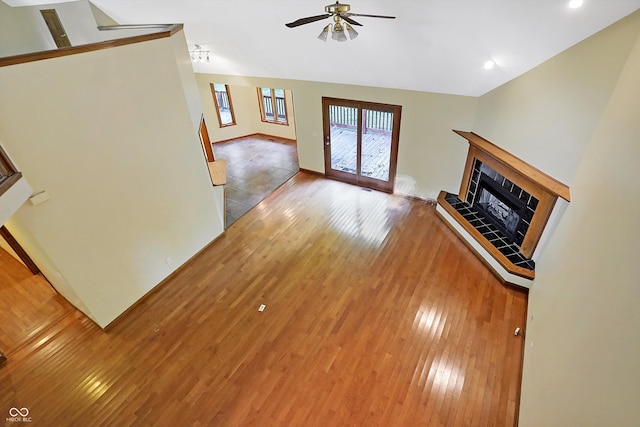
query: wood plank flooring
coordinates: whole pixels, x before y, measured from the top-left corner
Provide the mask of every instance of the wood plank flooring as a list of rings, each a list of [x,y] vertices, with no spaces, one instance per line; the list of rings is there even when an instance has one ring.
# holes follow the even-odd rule
[[[57,293],[42,275],[34,275],[20,262],[0,248],[0,350],[9,357],[20,347],[38,334],[76,309]]]
[[[300,172],[230,227],[227,232],[105,333],[82,316],[68,317],[40,339],[16,353],[0,371],[0,412],[6,414],[10,407],[28,407],[33,425],[80,426],[514,426],[518,403],[523,340],[512,332],[525,324],[527,294],[501,285],[436,216],[433,205],[364,189]]]

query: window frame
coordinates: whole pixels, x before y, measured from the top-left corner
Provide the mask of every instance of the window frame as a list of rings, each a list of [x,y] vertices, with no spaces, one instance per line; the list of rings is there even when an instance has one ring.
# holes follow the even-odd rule
[[[215,89],[215,84],[223,85],[219,83],[210,83],[211,90],[219,125],[221,129],[222,128],[236,125],[235,113],[234,111],[232,99],[229,86],[228,84],[224,84],[227,97],[229,105],[229,109],[231,116],[231,122],[229,123],[223,124],[222,121],[220,109]]]
[[[283,99],[285,119],[282,121],[278,118],[277,109],[277,103],[275,94],[275,90],[280,88],[257,87],[256,89],[258,97],[258,100],[262,122],[288,126],[289,124],[288,115],[288,111],[286,97],[286,89],[279,89],[283,91]],[[263,89],[269,89],[271,93],[271,100],[272,108],[274,119],[270,120],[266,115],[264,107],[264,101]]]
[[[12,185],[20,179],[22,175],[17,169],[1,146],[0,147],[0,195],[4,194]]]

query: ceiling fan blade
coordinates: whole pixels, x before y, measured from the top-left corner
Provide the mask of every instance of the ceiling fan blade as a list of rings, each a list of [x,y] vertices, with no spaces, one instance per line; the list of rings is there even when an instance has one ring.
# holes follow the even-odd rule
[[[324,15],[320,15],[309,17],[299,19],[290,23],[285,24],[287,27],[292,28],[302,25],[318,21],[329,17],[333,15],[329,14],[322,14]]]
[[[350,13],[349,12],[349,16],[371,17],[376,18],[381,18],[394,19],[397,17],[393,16],[377,15],[366,14]]]
[[[342,14],[339,16],[351,25],[362,26],[362,24],[361,24],[356,21],[352,19],[347,15],[346,14]]]

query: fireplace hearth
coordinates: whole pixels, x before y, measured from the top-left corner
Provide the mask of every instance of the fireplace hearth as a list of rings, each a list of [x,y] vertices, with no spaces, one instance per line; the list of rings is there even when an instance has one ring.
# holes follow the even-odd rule
[[[450,193],[446,193],[444,199],[448,205],[452,207],[463,219],[467,223],[477,231],[492,247],[506,258],[510,263],[519,268],[529,271],[533,273],[535,269],[535,261],[521,254],[519,245],[515,244],[511,237],[507,236],[501,229],[497,227],[493,221],[489,220],[485,214],[472,205],[459,199],[457,195]]]
[[[468,140],[470,146],[459,195],[441,191],[436,209],[441,217],[503,282],[529,288],[535,276],[535,253],[558,200],[569,203],[569,191],[568,187],[474,133],[459,131],[454,131]]]

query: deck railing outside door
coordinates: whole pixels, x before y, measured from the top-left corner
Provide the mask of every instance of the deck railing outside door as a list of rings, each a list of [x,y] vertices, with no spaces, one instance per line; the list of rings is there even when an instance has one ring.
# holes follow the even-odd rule
[[[369,131],[386,132],[391,133],[393,126],[393,114],[385,111],[370,110],[366,110],[363,116],[363,133],[369,133]],[[331,117],[333,120],[331,125],[350,128],[356,129],[358,123],[357,110],[352,108],[335,105],[330,105],[330,111]]]
[[[220,109],[229,110],[230,106],[228,95],[226,91],[215,91],[215,95]]]
[[[270,95],[262,95],[264,112],[265,115],[268,119],[273,120],[274,116],[272,98]],[[276,96],[276,109],[278,118],[282,121],[285,121],[287,116],[286,115],[285,99],[281,97]]]

